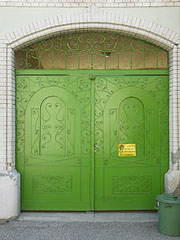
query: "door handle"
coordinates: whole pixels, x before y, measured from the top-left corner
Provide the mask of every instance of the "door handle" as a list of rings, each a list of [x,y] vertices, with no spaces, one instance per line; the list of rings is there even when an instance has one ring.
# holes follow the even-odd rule
[[[102,147],[101,147],[96,144],[94,144],[95,150],[94,148],[94,152],[96,152],[96,148],[102,149]]]
[[[96,144],[94,144],[94,147],[96,147],[100,149],[102,149],[102,147],[101,147]]]

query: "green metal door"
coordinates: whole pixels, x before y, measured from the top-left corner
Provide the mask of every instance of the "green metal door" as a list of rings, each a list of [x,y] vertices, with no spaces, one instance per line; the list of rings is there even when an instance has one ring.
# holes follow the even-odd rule
[[[16,77],[17,94],[16,99],[17,127],[17,143],[16,147],[17,163],[17,167],[22,177],[22,210],[70,210],[83,211],[90,210],[91,206],[90,187],[91,174],[90,170],[91,162],[91,123],[90,114],[92,102],[91,101],[91,83],[88,77],[72,77],[45,75],[20,75]]]
[[[156,195],[163,191],[163,177],[168,167],[168,78],[166,70],[160,71],[96,71],[95,77],[89,76],[95,71],[64,71],[64,76],[62,71],[24,70],[18,70],[16,78],[16,131],[17,139],[16,148],[17,168],[22,177],[22,210],[63,210],[67,211],[116,210],[153,209]],[[136,144],[136,156],[130,157],[118,157],[118,144]]]
[[[98,147],[96,147],[95,162],[95,179],[96,184],[95,191],[95,210],[119,210],[154,209],[155,199],[158,193],[163,191],[163,177],[168,168],[168,77],[163,72],[159,71],[161,75],[157,75],[158,71],[131,71],[122,73],[122,76],[101,76],[96,78],[95,90],[96,92],[95,123],[95,142]],[[118,144],[136,144],[136,156],[118,156]]]

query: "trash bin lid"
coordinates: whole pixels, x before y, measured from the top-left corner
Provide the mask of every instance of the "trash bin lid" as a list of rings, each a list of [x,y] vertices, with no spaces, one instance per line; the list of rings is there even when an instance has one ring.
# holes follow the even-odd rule
[[[158,195],[156,198],[157,201],[160,202],[167,203],[176,204],[180,204],[180,197],[179,195],[171,194],[160,194],[162,195]]]

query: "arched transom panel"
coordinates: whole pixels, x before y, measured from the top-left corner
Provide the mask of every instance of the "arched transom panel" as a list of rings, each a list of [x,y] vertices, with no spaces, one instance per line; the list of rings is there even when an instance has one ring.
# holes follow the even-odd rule
[[[161,69],[168,68],[168,53],[163,49],[148,42],[131,37],[122,35],[118,33],[106,32],[85,32],[81,33],[77,33],[65,34],[41,41],[17,51],[15,54],[16,69]]]

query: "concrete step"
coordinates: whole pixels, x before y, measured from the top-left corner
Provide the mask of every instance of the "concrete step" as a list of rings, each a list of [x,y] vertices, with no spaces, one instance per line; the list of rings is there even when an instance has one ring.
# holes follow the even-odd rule
[[[75,212],[22,212],[21,214],[17,220],[20,221],[49,221],[68,222],[158,222],[158,215],[156,211],[145,211],[131,212],[126,212]]]

